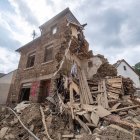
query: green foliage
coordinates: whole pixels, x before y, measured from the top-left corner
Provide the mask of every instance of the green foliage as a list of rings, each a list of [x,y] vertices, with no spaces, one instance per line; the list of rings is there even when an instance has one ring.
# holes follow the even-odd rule
[[[134,67],[135,67],[135,69],[139,74],[140,76],[140,62],[136,63]]]
[[[135,68],[140,69],[140,62],[135,64]]]

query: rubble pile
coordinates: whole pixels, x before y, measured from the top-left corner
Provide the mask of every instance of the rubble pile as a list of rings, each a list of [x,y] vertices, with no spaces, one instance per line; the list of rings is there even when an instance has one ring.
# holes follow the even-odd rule
[[[39,103],[29,103],[26,105],[23,103],[18,104],[14,110],[17,112],[15,113],[9,109],[11,108],[3,107],[1,108],[0,119],[0,139],[5,140],[32,140],[34,139],[41,140],[87,140],[140,140],[140,99],[135,96],[135,89],[130,79],[127,79],[117,75],[117,71],[114,66],[110,65],[104,57],[100,56],[103,62],[92,79],[87,79],[86,75],[85,70],[82,66],[82,60],[87,60],[91,56],[91,52],[88,51],[88,45],[85,41],[84,37],[76,40],[72,38],[69,29],[66,34],[66,39],[62,45],[60,54],[55,56],[56,59],[58,59],[57,71],[53,75],[52,80],[53,86],[53,93],[51,96],[47,97],[45,103],[37,104]],[[84,49],[80,49],[83,47],[84,45]],[[64,48],[65,52],[62,52]]]
[[[117,71],[115,67],[107,62],[103,63],[100,67],[97,72],[97,75],[102,78],[105,78],[107,76],[117,76]]]
[[[114,76],[116,73],[113,67],[109,64],[103,63],[110,68],[105,68],[112,70],[113,76],[111,76],[107,73],[101,72],[105,70],[100,68],[97,72],[101,74],[100,78],[95,78],[93,75],[93,79],[86,79],[85,71],[77,67],[75,63],[71,66],[71,70],[67,69],[63,70],[57,72],[54,79],[54,86],[53,95],[46,98],[46,102],[41,104],[35,103],[29,103],[23,102],[17,105],[14,109],[19,118],[12,112],[7,108],[1,106],[0,123],[0,139],[5,140],[31,140],[36,139],[30,134],[30,130],[38,139],[43,140],[49,139],[50,140],[82,140],[86,139],[101,140],[113,140],[117,139],[122,140],[140,140],[140,99],[135,96],[135,89],[130,79],[119,76]],[[24,123],[25,127],[22,127]],[[100,66],[103,67],[104,65]]]
[[[3,107],[0,107],[1,112],[0,115],[0,139],[3,140],[23,140],[21,139],[27,140],[27,139],[31,140],[33,139],[29,134],[23,127],[19,122],[18,118],[7,108]],[[30,104],[30,105],[19,112],[17,112],[18,115],[25,126],[36,135],[39,139],[43,139],[44,135],[45,137],[44,130],[42,123],[41,116],[38,104]]]
[[[124,92],[127,94],[131,94],[135,92],[136,90],[136,88],[132,85],[134,84],[132,80],[129,78],[123,78],[123,83],[124,87],[123,85],[124,89]]]

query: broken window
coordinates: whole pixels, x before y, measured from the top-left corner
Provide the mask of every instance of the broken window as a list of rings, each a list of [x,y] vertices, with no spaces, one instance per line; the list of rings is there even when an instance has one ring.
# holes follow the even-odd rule
[[[124,66],[124,70],[126,71],[126,66]]]
[[[57,30],[57,26],[56,25],[52,27],[52,31],[51,29],[53,35],[56,34]]]
[[[92,61],[89,61],[88,63],[88,67],[92,67],[93,65]]]
[[[45,50],[44,62],[47,62],[53,59],[53,45],[50,45],[46,47]]]
[[[30,54],[29,54],[27,62],[26,68],[33,67],[34,66],[35,56],[35,52]]]

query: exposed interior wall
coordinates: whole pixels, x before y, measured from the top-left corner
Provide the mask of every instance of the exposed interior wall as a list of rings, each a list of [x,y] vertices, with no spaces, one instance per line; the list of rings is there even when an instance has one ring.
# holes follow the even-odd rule
[[[72,35],[76,37],[77,39],[77,31],[76,26],[72,25],[71,24],[72,34]]]
[[[89,59],[82,62],[82,67],[84,68],[86,76],[87,76],[87,79],[91,79],[92,78],[94,74],[96,74],[98,69],[102,63],[102,61],[99,57],[95,56],[93,56],[93,57]],[[91,63],[91,66],[89,66],[89,63]]]
[[[135,87],[140,88],[140,83],[139,76],[128,66],[125,62],[121,62],[119,66],[117,68],[118,75],[122,75],[122,76],[127,78],[128,76],[132,81],[133,79],[134,85]],[[126,68],[126,70],[124,70],[124,65]]]
[[[10,87],[12,81],[13,73],[15,72],[12,72],[0,78],[0,104],[6,104],[7,99]]]

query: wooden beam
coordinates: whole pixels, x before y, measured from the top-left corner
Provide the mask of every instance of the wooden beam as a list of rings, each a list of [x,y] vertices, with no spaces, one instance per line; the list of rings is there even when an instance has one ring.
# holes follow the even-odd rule
[[[139,107],[140,105],[135,105],[133,106],[132,106],[121,108],[113,110],[110,110],[110,112],[116,112],[125,110],[135,108]]]
[[[42,120],[45,130],[47,136],[49,140],[53,140],[50,136],[48,132],[48,131],[45,120],[45,116],[43,110],[43,109],[40,105],[40,111],[42,116]]]
[[[122,120],[121,121],[119,116],[111,115],[110,115],[108,116],[103,118],[104,120],[115,123],[116,125],[116,123],[120,125],[128,126],[128,127],[132,128],[136,127],[134,128],[140,128],[140,124],[135,124]]]
[[[96,126],[97,126],[99,121],[99,116],[94,112],[91,113],[91,117],[92,123]]]
[[[82,126],[80,127],[84,127],[83,128],[87,133],[91,134],[91,132],[88,126],[77,116],[75,116],[75,120]]]

